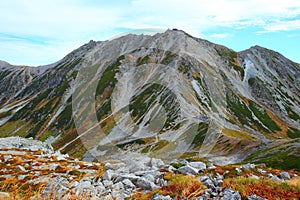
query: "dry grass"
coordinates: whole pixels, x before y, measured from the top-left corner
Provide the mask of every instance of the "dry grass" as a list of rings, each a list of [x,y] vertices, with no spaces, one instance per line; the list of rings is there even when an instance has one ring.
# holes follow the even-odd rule
[[[229,187],[233,188],[233,190],[235,190],[239,191],[242,197],[242,198],[246,198],[248,196],[255,194],[264,198],[271,199],[277,199],[275,200],[284,199],[296,199],[298,200],[300,197],[300,189],[299,180],[288,182],[278,182],[268,179],[261,179],[257,180],[257,179],[241,177],[242,178],[229,178],[224,180],[223,186],[224,188]]]
[[[175,175],[171,171],[170,173],[166,173],[164,177],[168,181],[168,185],[167,186],[163,186],[161,189],[152,191],[146,194],[141,192],[134,193],[131,198],[132,199],[143,200],[147,200],[157,193],[166,196],[168,195],[172,197],[172,198],[182,196],[187,198],[190,199],[201,196],[206,188],[199,180],[197,180],[195,176],[187,176],[180,174]]]

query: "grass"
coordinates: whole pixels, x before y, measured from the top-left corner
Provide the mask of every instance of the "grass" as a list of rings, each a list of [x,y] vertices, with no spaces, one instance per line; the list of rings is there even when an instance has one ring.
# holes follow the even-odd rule
[[[179,198],[184,197],[188,199],[192,199],[201,196],[206,188],[199,180],[197,180],[195,176],[185,176],[181,174],[176,174],[176,175],[171,172],[167,173],[164,177],[168,182],[168,185],[156,190],[146,193],[137,192],[132,195],[130,199],[145,200],[151,199],[151,197],[158,193],[165,196],[169,195],[172,198]]]
[[[247,140],[253,140],[254,138],[250,136],[246,133],[245,133],[238,131],[230,129],[223,129],[222,132],[226,135],[232,137],[241,138]]]
[[[224,179],[223,186],[224,188],[229,187],[240,192],[242,198],[245,198],[254,194],[255,194],[261,197],[269,199],[286,199],[287,197],[290,199],[299,199],[300,195],[300,189],[299,180],[298,180],[294,182],[279,182],[268,179],[259,179],[259,180],[251,178],[239,177],[241,178],[230,178]]]

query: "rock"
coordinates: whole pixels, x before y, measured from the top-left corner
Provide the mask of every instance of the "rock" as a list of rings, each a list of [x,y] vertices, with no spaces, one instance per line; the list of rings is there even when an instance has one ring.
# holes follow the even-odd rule
[[[198,170],[198,171],[202,170],[201,171],[206,169],[206,164],[202,162],[190,162],[186,165],[189,166],[190,166]]]
[[[156,168],[160,168],[164,166],[164,163],[161,159],[151,158],[148,164],[149,167],[154,168],[152,167]]]
[[[122,182],[126,188],[135,188],[135,185],[128,179],[124,179]]]
[[[248,163],[244,165],[242,165],[242,169],[243,168],[246,170],[250,171],[254,169],[255,169],[255,164]]]
[[[237,192],[233,191],[230,187],[226,187],[228,188],[225,188],[223,196],[223,198],[221,199],[226,200],[241,200],[241,196],[240,196],[239,192],[235,191]]]
[[[198,174],[198,171],[200,171],[196,169],[191,166],[187,165],[185,166],[181,166],[183,167],[178,168],[178,172],[182,174],[187,175],[189,174],[194,175]]]
[[[216,168],[212,162],[208,162],[207,168],[210,169],[215,169]]]
[[[119,182],[115,184],[110,187],[114,190],[119,190],[119,191],[125,188],[124,187],[124,186],[122,182]]]
[[[252,195],[246,198],[246,200],[267,200],[267,199],[260,197],[255,194],[253,195]]]
[[[240,175],[242,172],[241,168],[235,168],[235,170],[236,170],[238,175]]]
[[[251,175],[251,178],[256,179],[257,179],[258,181],[259,177],[255,175]]]
[[[281,172],[280,174],[280,178],[284,180],[290,180],[291,179],[289,173],[287,172]]]
[[[169,172],[175,172],[177,169],[174,167],[170,165],[167,169]]]
[[[26,170],[23,166],[19,165],[18,166],[17,165],[15,169],[19,171],[26,172]]]
[[[9,160],[13,157],[11,155],[5,155],[4,158],[4,162],[10,161]]]
[[[55,171],[55,170],[59,165],[56,163],[51,164],[49,166],[49,170],[51,171]]]
[[[161,194],[157,193],[156,194],[152,196],[151,200],[171,200],[171,198],[168,194],[168,196],[159,195]]]
[[[199,180],[202,182],[204,182],[209,179],[209,177],[205,175],[206,176],[202,176],[198,177],[198,181]]]
[[[77,181],[75,181],[71,183],[71,187],[74,188],[78,186],[79,184],[79,182]]]
[[[150,174],[145,174],[147,175],[142,176],[142,178],[146,178],[144,179],[151,181],[152,182],[156,181],[155,180],[154,176]]]
[[[225,177],[224,176],[219,174],[220,173],[216,173],[216,177],[215,175],[216,179],[221,180]]]
[[[106,171],[102,176],[103,180],[111,180],[117,176],[117,175],[114,171],[109,169],[109,170]]]
[[[104,180],[103,183],[104,187],[107,187],[105,188],[112,186],[113,184],[113,182],[108,180]]]
[[[257,169],[258,173],[262,174],[266,174],[266,171],[262,169],[258,169],[258,171]]]
[[[120,182],[124,180],[124,179],[128,179],[134,183],[138,180],[137,179],[141,178],[140,177],[132,174],[121,174],[117,176],[114,181],[116,184],[116,182]]]
[[[154,190],[160,188],[157,186],[152,182],[144,178],[139,178],[137,181],[136,185],[138,188],[142,188],[142,190]]]
[[[280,181],[282,180],[275,175],[273,175],[271,179],[275,181]]]
[[[109,170],[109,169],[113,170],[117,170],[124,167],[125,165],[125,163],[117,163],[113,164],[109,163],[106,163],[104,167],[104,170]]]

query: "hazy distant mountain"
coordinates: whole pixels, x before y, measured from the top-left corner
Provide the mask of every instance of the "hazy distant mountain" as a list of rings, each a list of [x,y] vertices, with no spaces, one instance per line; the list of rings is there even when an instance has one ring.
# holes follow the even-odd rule
[[[241,52],[236,52],[223,46],[190,36],[183,31],[170,30],[153,36],[131,34],[109,41],[97,42],[91,41],[69,54],[63,59],[52,65],[39,67],[13,66],[5,62],[0,62],[0,137],[18,135],[24,137],[32,137],[50,142],[55,148],[79,157],[102,156],[116,154],[122,149],[171,158],[178,156],[185,157],[204,155],[221,162],[256,161],[283,168],[296,168],[300,160],[300,65],[271,50],[257,46]]]

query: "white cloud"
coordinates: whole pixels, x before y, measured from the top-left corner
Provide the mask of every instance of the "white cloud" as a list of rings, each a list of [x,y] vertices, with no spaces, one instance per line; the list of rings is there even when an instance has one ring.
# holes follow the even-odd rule
[[[263,31],[274,31],[300,29],[299,23],[300,13],[300,0],[287,0],[283,1],[279,0],[249,0],[245,1],[237,0],[154,0],[141,0],[107,1],[101,0],[97,1],[91,0],[10,0],[0,2],[1,11],[0,14],[0,33],[15,35],[30,38],[39,37],[44,38],[47,42],[39,46],[46,46],[50,49],[61,49],[55,52],[63,53],[62,49],[69,51],[73,48],[77,47],[91,39],[100,40],[107,39],[115,34],[120,33],[121,28],[125,30],[151,28],[155,29],[178,28],[186,31],[195,36],[201,36],[202,32],[219,27],[241,28],[253,26],[257,27]],[[14,38],[8,45],[17,49],[22,43],[21,50],[28,42],[28,48],[31,48],[30,41],[18,41]],[[219,34],[215,34],[210,37],[224,37],[229,35]],[[42,54],[37,52],[42,57],[47,58],[49,53]]]

